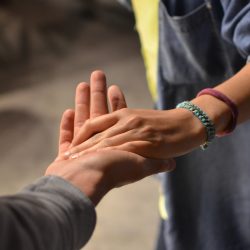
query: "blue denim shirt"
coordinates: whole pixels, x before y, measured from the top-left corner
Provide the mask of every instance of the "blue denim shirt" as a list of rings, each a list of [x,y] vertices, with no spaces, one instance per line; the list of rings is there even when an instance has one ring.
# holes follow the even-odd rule
[[[219,84],[237,72],[250,58],[250,1],[228,0],[161,0],[159,8],[159,34],[160,38],[159,51],[158,88],[159,97],[158,106],[161,109],[172,108],[183,98],[188,99],[193,98],[198,91],[202,88]],[[189,92],[189,95],[183,96],[174,102],[171,97],[171,86],[178,84],[192,88]],[[164,95],[167,90],[169,95]]]
[[[250,250],[250,159],[249,155],[250,149],[250,121],[237,128],[232,135],[215,140],[205,152],[198,149],[184,156],[176,158],[177,167],[174,172],[162,175],[162,183],[165,196],[165,204],[169,217],[162,222],[157,250]],[[159,7],[159,37],[158,74],[158,94],[159,98],[157,104],[159,109],[172,109],[180,102],[194,98],[201,89],[214,86],[221,83],[233,75],[244,66],[250,55],[250,2],[241,0],[161,0]]]
[[[250,4],[248,0],[213,0],[212,2],[215,7],[219,9],[223,18],[221,25],[221,33],[222,37],[230,43],[235,44],[239,51],[244,57],[248,57],[249,62],[250,48],[250,36],[249,32],[250,22]],[[179,0],[162,0],[167,5],[170,15],[175,16],[181,16],[186,14],[190,12],[196,8],[204,2],[204,0],[191,0],[187,1]],[[131,0],[117,0],[122,3],[128,7],[131,7]]]
[[[159,250],[250,250],[250,161],[250,121],[246,123],[238,127],[232,135],[215,140],[205,152],[198,149],[184,156],[177,158],[177,169],[171,173],[161,175],[162,182],[165,198],[165,205],[169,216],[167,220],[162,220],[157,248]],[[158,100],[157,105],[159,109],[172,109],[180,102],[194,98],[201,89],[214,86],[221,83],[233,75],[245,65],[246,61],[250,61],[250,0],[159,0],[159,42],[158,65]]]
[[[220,10],[220,15],[222,16],[221,29],[221,36],[227,41],[235,45],[240,53],[244,58],[249,57],[250,53],[250,2],[247,0],[212,0],[212,5],[218,10]],[[170,15],[175,16],[182,16],[192,11],[204,2],[204,0],[191,0],[187,1],[179,0],[163,0],[167,7]]]

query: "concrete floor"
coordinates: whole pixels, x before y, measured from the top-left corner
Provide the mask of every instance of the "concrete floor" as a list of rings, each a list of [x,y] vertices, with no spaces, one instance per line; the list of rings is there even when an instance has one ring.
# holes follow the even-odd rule
[[[126,95],[129,107],[142,108],[152,108],[152,102],[146,86],[144,67],[140,53],[138,38],[134,30],[133,21],[128,13],[115,5],[111,9],[103,10],[96,20],[76,23],[80,28],[76,38],[64,44],[64,53],[54,54],[49,51],[37,54],[30,60],[6,67],[0,73],[0,127],[1,135],[0,180],[0,194],[10,194],[15,192],[43,174],[46,167],[54,158],[56,154],[57,140],[60,117],[64,109],[73,105],[74,90],[77,83],[81,81],[88,81],[91,70],[102,69],[107,73],[109,85],[115,83],[122,88]],[[107,195],[97,208],[98,222],[95,232],[91,240],[84,249],[89,250],[148,250],[153,249],[154,241],[156,235],[158,216],[157,206],[158,184],[154,178],[147,178],[139,183],[122,188],[114,190]]]

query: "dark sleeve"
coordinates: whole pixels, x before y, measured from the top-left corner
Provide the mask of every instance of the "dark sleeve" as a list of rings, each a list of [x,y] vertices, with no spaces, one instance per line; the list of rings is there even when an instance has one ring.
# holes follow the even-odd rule
[[[250,60],[250,2],[247,0],[220,0],[224,10],[224,15],[221,32],[223,37],[228,41],[235,45],[242,56],[247,59],[248,63]]]
[[[95,227],[96,217],[94,206],[86,196],[79,190],[61,178],[54,176],[47,176],[40,179],[35,183],[29,186],[16,195],[3,197],[0,198],[0,249],[9,250],[17,249],[22,250],[71,250],[81,248],[89,239]]]

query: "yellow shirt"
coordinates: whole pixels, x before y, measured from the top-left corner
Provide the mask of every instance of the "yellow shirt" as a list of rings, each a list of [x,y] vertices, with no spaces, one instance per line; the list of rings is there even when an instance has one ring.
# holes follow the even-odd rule
[[[132,4],[135,15],[136,21],[136,27],[140,37],[142,54],[144,58],[144,62],[145,64],[148,83],[151,94],[154,100],[158,99],[157,98],[157,72],[158,50],[158,42],[159,38],[158,33],[158,10],[159,0],[132,0]]]
[[[136,27],[140,37],[142,54],[143,56],[146,69],[147,78],[150,91],[153,98],[155,101],[157,98],[157,74],[158,52],[159,35],[158,32],[158,14],[159,0],[132,0],[132,4],[135,15],[136,21]],[[159,207],[161,216],[164,220],[168,218],[167,212],[165,208],[165,197],[161,194],[159,202]]]

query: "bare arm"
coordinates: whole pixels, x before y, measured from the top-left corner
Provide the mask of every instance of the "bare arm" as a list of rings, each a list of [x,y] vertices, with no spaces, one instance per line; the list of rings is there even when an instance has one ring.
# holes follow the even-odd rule
[[[133,152],[146,157],[165,159],[185,154],[193,150],[206,141],[206,132],[201,122],[190,112],[184,109],[175,109],[163,111],[155,110],[139,110],[123,109],[87,122],[80,131],[79,135],[73,141],[74,148],[70,149],[67,155],[71,155],[75,157],[87,152],[105,147]],[[250,118],[250,64],[248,64],[234,76],[215,88],[226,95],[235,102],[239,110],[239,118],[238,123],[241,123]],[[211,96],[205,95],[193,99],[192,102],[198,106],[205,112],[206,112],[215,125],[217,134],[223,131],[230,125],[231,118],[231,113],[229,107],[223,102]],[[94,133],[95,136],[91,137]]]
[[[250,64],[248,64],[240,70],[237,74],[223,83],[214,88],[218,90],[223,93],[231,99],[237,106],[239,111],[238,124],[244,122],[250,118]],[[202,96],[196,98],[191,101],[196,104],[204,110],[214,122],[216,127],[217,132],[221,132],[226,129],[226,128],[230,122],[231,116],[230,110],[226,104],[211,96],[206,95]]]

